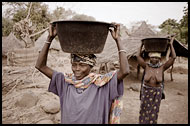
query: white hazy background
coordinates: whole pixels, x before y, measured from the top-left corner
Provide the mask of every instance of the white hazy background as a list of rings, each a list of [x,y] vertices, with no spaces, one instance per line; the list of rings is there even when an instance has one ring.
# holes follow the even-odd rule
[[[102,21],[110,23],[113,22],[121,23],[129,28],[132,23],[140,21],[146,21],[147,23],[157,27],[161,24],[166,20],[170,18],[178,21],[183,18],[184,12],[183,14],[184,7],[187,7],[187,2],[42,2],[49,6],[49,11],[52,12],[58,7],[62,7],[66,9],[67,10],[69,9],[79,14],[83,14],[94,17],[97,21]],[[7,7],[6,6],[2,6],[2,15],[4,11]]]
[[[140,21],[147,21],[147,23],[152,25],[157,26],[161,24],[166,20],[169,18],[174,19],[178,21],[183,18],[184,12],[183,14],[184,7],[187,7],[187,2],[43,2],[49,5],[50,12],[51,11],[53,11],[57,6],[59,7],[63,7],[66,9],[70,9],[80,14],[84,14],[89,16],[93,16],[97,21],[114,22],[121,23],[127,26],[131,24],[129,23]]]

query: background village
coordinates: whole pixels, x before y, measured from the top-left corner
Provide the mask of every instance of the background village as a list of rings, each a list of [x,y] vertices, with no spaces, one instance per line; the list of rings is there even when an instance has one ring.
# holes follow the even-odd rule
[[[43,7],[41,3],[5,3],[4,1],[3,5],[10,4],[10,5],[18,8],[22,6],[26,6],[25,12],[25,16],[19,18],[13,25],[11,31],[6,31],[2,36],[2,124],[55,124],[60,123],[60,111],[59,98],[53,94],[47,91],[50,80],[36,69],[35,68],[35,64],[39,53],[43,46],[48,34],[48,23],[45,24],[40,28],[36,26],[41,23],[35,23],[33,16],[36,13],[33,5]],[[187,43],[183,39],[179,40],[179,36],[177,36],[173,43],[177,56],[174,66],[165,72],[165,89],[166,99],[162,101],[158,121],[159,124],[188,124],[188,48]],[[142,68],[138,67],[135,55],[141,44],[141,39],[149,37],[167,37],[176,32],[161,32],[155,31],[153,27],[144,21],[139,21],[130,29],[127,28],[121,23],[121,39],[124,44],[124,47],[127,52],[126,56],[129,62],[131,73],[124,80],[125,89],[123,98],[124,106],[121,118],[121,124],[138,124],[138,120],[140,105],[139,95],[142,72]],[[107,39],[102,53],[96,54],[97,58],[97,65],[93,68],[93,72],[102,74],[119,68],[118,53],[117,46],[110,33],[108,33]],[[52,43],[49,50],[47,65],[55,70],[66,73],[71,73],[70,54],[62,51],[58,38],[55,38]],[[67,11],[63,8],[57,8],[57,13],[60,12],[60,17],[52,17],[52,20],[59,19],[64,19],[72,16],[71,20],[95,20],[94,18],[86,15],[80,15],[73,12]],[[168,51],[163,55],[162,62],[164,62],[169,58],[170,50],[166,50]],[[6,27],[6,18],[3,19],[2,29]],[[46,17],[45,13],[42,10],[37,12],[42,13],[41,15]]]

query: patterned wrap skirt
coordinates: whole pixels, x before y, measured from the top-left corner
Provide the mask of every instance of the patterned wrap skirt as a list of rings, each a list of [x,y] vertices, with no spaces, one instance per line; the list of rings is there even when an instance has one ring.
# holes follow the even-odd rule
[[[162,98],[163,87],[154,87],[148,86],[143,84],[142,87],[140,98],[141,100],[140,107],[139,124],[157,124],[157,122],[159,110],[160,105]]]

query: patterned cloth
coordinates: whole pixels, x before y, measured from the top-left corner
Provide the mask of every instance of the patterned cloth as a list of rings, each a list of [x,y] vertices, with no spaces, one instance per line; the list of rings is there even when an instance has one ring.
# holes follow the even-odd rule
[[[91,65],[91,66],[95,66],[96,62],[96,56],[93,54],[71,54],[71,63],[74,62],[79,62]]]
[[[142,88],[141,101],[140,109],[139,124],[157,124],[157,122],[159,110],[160,105],[162,96],[162,87],[153,87],[147,86],[143,84]]]
[[[75,74],[66,74],[65,77],[65,81],[72,84],[78,89],[85,89],[89,87],[89,85],[93,83],[94,84],[99,87],[100,87],[108,83],[109,81],[113,76],[116,72],[117,71],[114,71],[110,72],[104,75],[93,73],[91,73],[87,76],[81,80],[76,80],[75,76],[73,75]],[[109,115],[110,115],[109,120],[109,124],[118,124],[120,123],[120,119],[121,111],[123,107],[123,103],[121,99],[123,97],[121,96],[115,99],[114,100],[111,106],[110,112]]]

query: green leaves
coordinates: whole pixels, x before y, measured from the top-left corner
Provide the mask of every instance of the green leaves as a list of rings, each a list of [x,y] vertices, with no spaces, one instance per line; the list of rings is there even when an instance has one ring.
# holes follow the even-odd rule
[[[162,33],[171,34],[175,34],[173,33],[177,34],[176,38],[183,43],[186,44],[188,43],[188,7],[184,7],[184,11],[183,9],[184,14],[183,18],[178,22],[174,19],[170,19],[170,18],[163,22],[159,27],[160,28]]]

